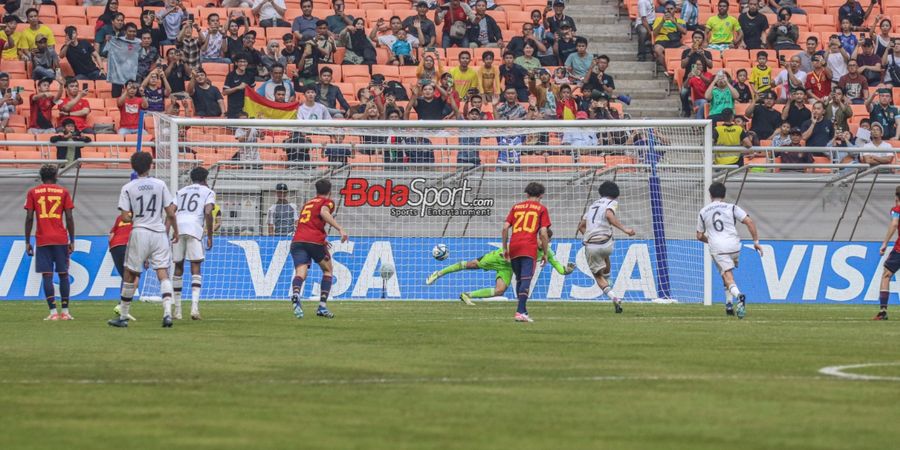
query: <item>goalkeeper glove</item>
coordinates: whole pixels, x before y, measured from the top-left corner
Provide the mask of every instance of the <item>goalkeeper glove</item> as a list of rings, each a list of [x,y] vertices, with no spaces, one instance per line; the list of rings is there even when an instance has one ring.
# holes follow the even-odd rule
[[[566,265],[564,273],[566,275],[568,275],[574,272],[576,266],[575,263],[571,263],[571,262]]]

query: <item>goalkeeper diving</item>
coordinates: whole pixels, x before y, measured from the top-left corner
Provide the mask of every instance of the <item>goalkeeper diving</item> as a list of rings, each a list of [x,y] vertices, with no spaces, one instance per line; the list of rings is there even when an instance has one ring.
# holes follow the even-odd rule
[[[426,280],[426,285],[431,285],[442,276],[462,270],[473,270],[477,269],[496,272],[496,282],[494,287],[487,287],[469,292],[460,293],[460,300],[470,306],[474,305],[473,299],[487,298],[503,295],[511,283],[513,272],[511,262],[504,258],[503,249],[499,249],[489,252],[474,260],[457,262],[432,273]],[[563,275],[569,275],[575,270],[575,263],[569,263],[564,267],[555,257],[554,251],[550,250],[547,256],[547,260],[556,271]],[[543,260],[543,251],[539,246],[537,256],[538,261]],[[552,238],[552,230],[548,229],[548,236]]]

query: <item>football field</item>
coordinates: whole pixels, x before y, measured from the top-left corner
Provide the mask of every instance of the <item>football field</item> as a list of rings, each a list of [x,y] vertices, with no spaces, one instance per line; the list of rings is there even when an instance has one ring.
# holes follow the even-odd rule
[[[725,317],[722,306],[627,304],[623,315],[614,315],[610,303],[532,303],[529,309],[535,324],[513,323],[514,303],[483,303],[471,308],[457,302],[331,302],[335,320],[314,317],[315,304],[305,301],[306,319],[294,319],[288,302],[203,302],[203,322],[179,321],[173,329],[160,329],[161,305],[136,304],[131,311],[139,320],[126,329],[108,328],[105,321],[112,317],[113,302],[73,302],[74,322],[43,322],[47,306],[40,302],[0,302],[0,448],[5,449],[351,449],[507,449],[876,449],[897,448],[896,423],[900,411],[900,322],[871,322],[876,306],[749,305],[746,320]],[[826,366],[878,364],[836,372],[882,377],[867,381],[819,373]]]

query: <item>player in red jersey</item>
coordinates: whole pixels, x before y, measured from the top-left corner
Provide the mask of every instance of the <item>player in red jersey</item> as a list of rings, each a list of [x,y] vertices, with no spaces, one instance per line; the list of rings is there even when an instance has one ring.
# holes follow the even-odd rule
[[[528,199],[513,206],[507,217],[502,230],[502,239],[504,256],[511,264],[517,280],[516,290],[518,299],[518,304],[515,318],[516,322],[534,322],[528,315],[526,306],[531,280],[534,273],[538,248],[539,244],[542,250],[541,266],[546,263],[549,250],[549,241],[548,230],[551,225],[548,209],[540,201],[545,191],[544,185],[536,182],[531,182],[524,188]],[[510,238],[510,227],[513,233]]]
[[[73,213],[74,203],[67,190],[63,187],[56,184],[57,172],[56,166],[44,165],[39,172],[42,183],[28,191],[25,202],[26,216],[24,233],[27,254],[35,257],[35,271],[42,274],[42,285],[50,313],[45,320],[72,320],[69,309],[70,282],[68,272],[69,258],[74,249],[75,226]],[[62,314],[57,312],[53,279],[53,272],[58,273]],[[32,228],[36,217],[37,229],[35,236],[37,251],[32,247],[31,240]],[[65,215],[65,227],[62,221]]]
[[[108,235],[109,241],[108,250],[113,260],[115,268],[120,277],[124,276],[124,267],[126,248],[132,229],[132,223],[123,221],[121,215],[117,215],[115,222]],[[113,310],[117,316],[120,312],[119,305]],[[132,321],[137,320],[130,313],[127,318]],[[133,283],[137,284],[139,280],[139,275]]]
[[[894,275],[900,268],[900,238],[895,242],[893,248],[884,263],[880,285],[880,291],[879,295],[880,309],[874,320],[888,320],[887,311],[890,289],[890,282]],[[891,222],[889,226],[885,237],[880,248],[880,254],[884,256],[889,242],[897,230],[900,223],[900,185],[895,190],[895,204],[891,211]]]
[[[335,317],[328,309],[326,304],[332,283],[332,262],[328,251],[327,234],[325,230],[325,224],[332,226],[339,232],[342,242],[347,242],[348,236],[344,230],[336,221],[332,215],[335,209],[335,204],[331,197],[331,182],[323,179],[316,182],[315,186],[317,195],[305,204],[301,210],[290,249],[295,268],[295,272],[292,282],[292,294],[291,299],[295,316],[299,319],[303,317],[303,311],[301,307],[300,295],[311,261],[315,261],[323,272],[320,290],[320,301],[316,316],[331,318]]]

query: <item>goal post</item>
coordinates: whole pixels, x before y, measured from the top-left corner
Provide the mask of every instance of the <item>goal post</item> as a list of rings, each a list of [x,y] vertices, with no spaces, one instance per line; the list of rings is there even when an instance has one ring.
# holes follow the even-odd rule
[[[434,271],[461,261],[472,261],[500,246],[500,231],[511,205],[524,199],[524,185],[535,180],[547,187],[543,200],[553,221],[551,247],[562,266],[573,261],[577,270],[567,277],[548,265],[539,269],[532,281],[532,298],[551,300],[606,300],[590,274],[576,227],[604,181],[615,181],[620,187],[618,218],[638,232],[630,238],[617,231],[610,281],[616,294],[633,301],[659,300],[711,304],[710,263],[703,244],[695,239],[696,214],[708,199],[707,189],[712,177],[712,135],[710,122],[691,120],[565,121],[317,121],[197,119],[155,115],[157,156],[172,162],[158,165],[155,173],[175,190],[189,183],[189,170],[200,164],[210,169],[209,186],[216,191],[221,214],[214,245],[204,265],[203,299],[286,299],[294,267],[289,252],[294,216],[315,193],[314,183],[322,178],[330,180],[337,209],[335,216],[352,237],[343,244],[331,229],[329,239],[334,266],[333,299],[455,300],[460,292],[495,286],[495,273],[478,270],[463,270],[445,275],[429,286],[424,281]],[[314,267],[302,294],[304,298],[317,297],[320,272]],[[448,260],[434,260],[430,249],[441,242],[451,250]],[[155,281],[145,276],[143,292],[152,296]]]

